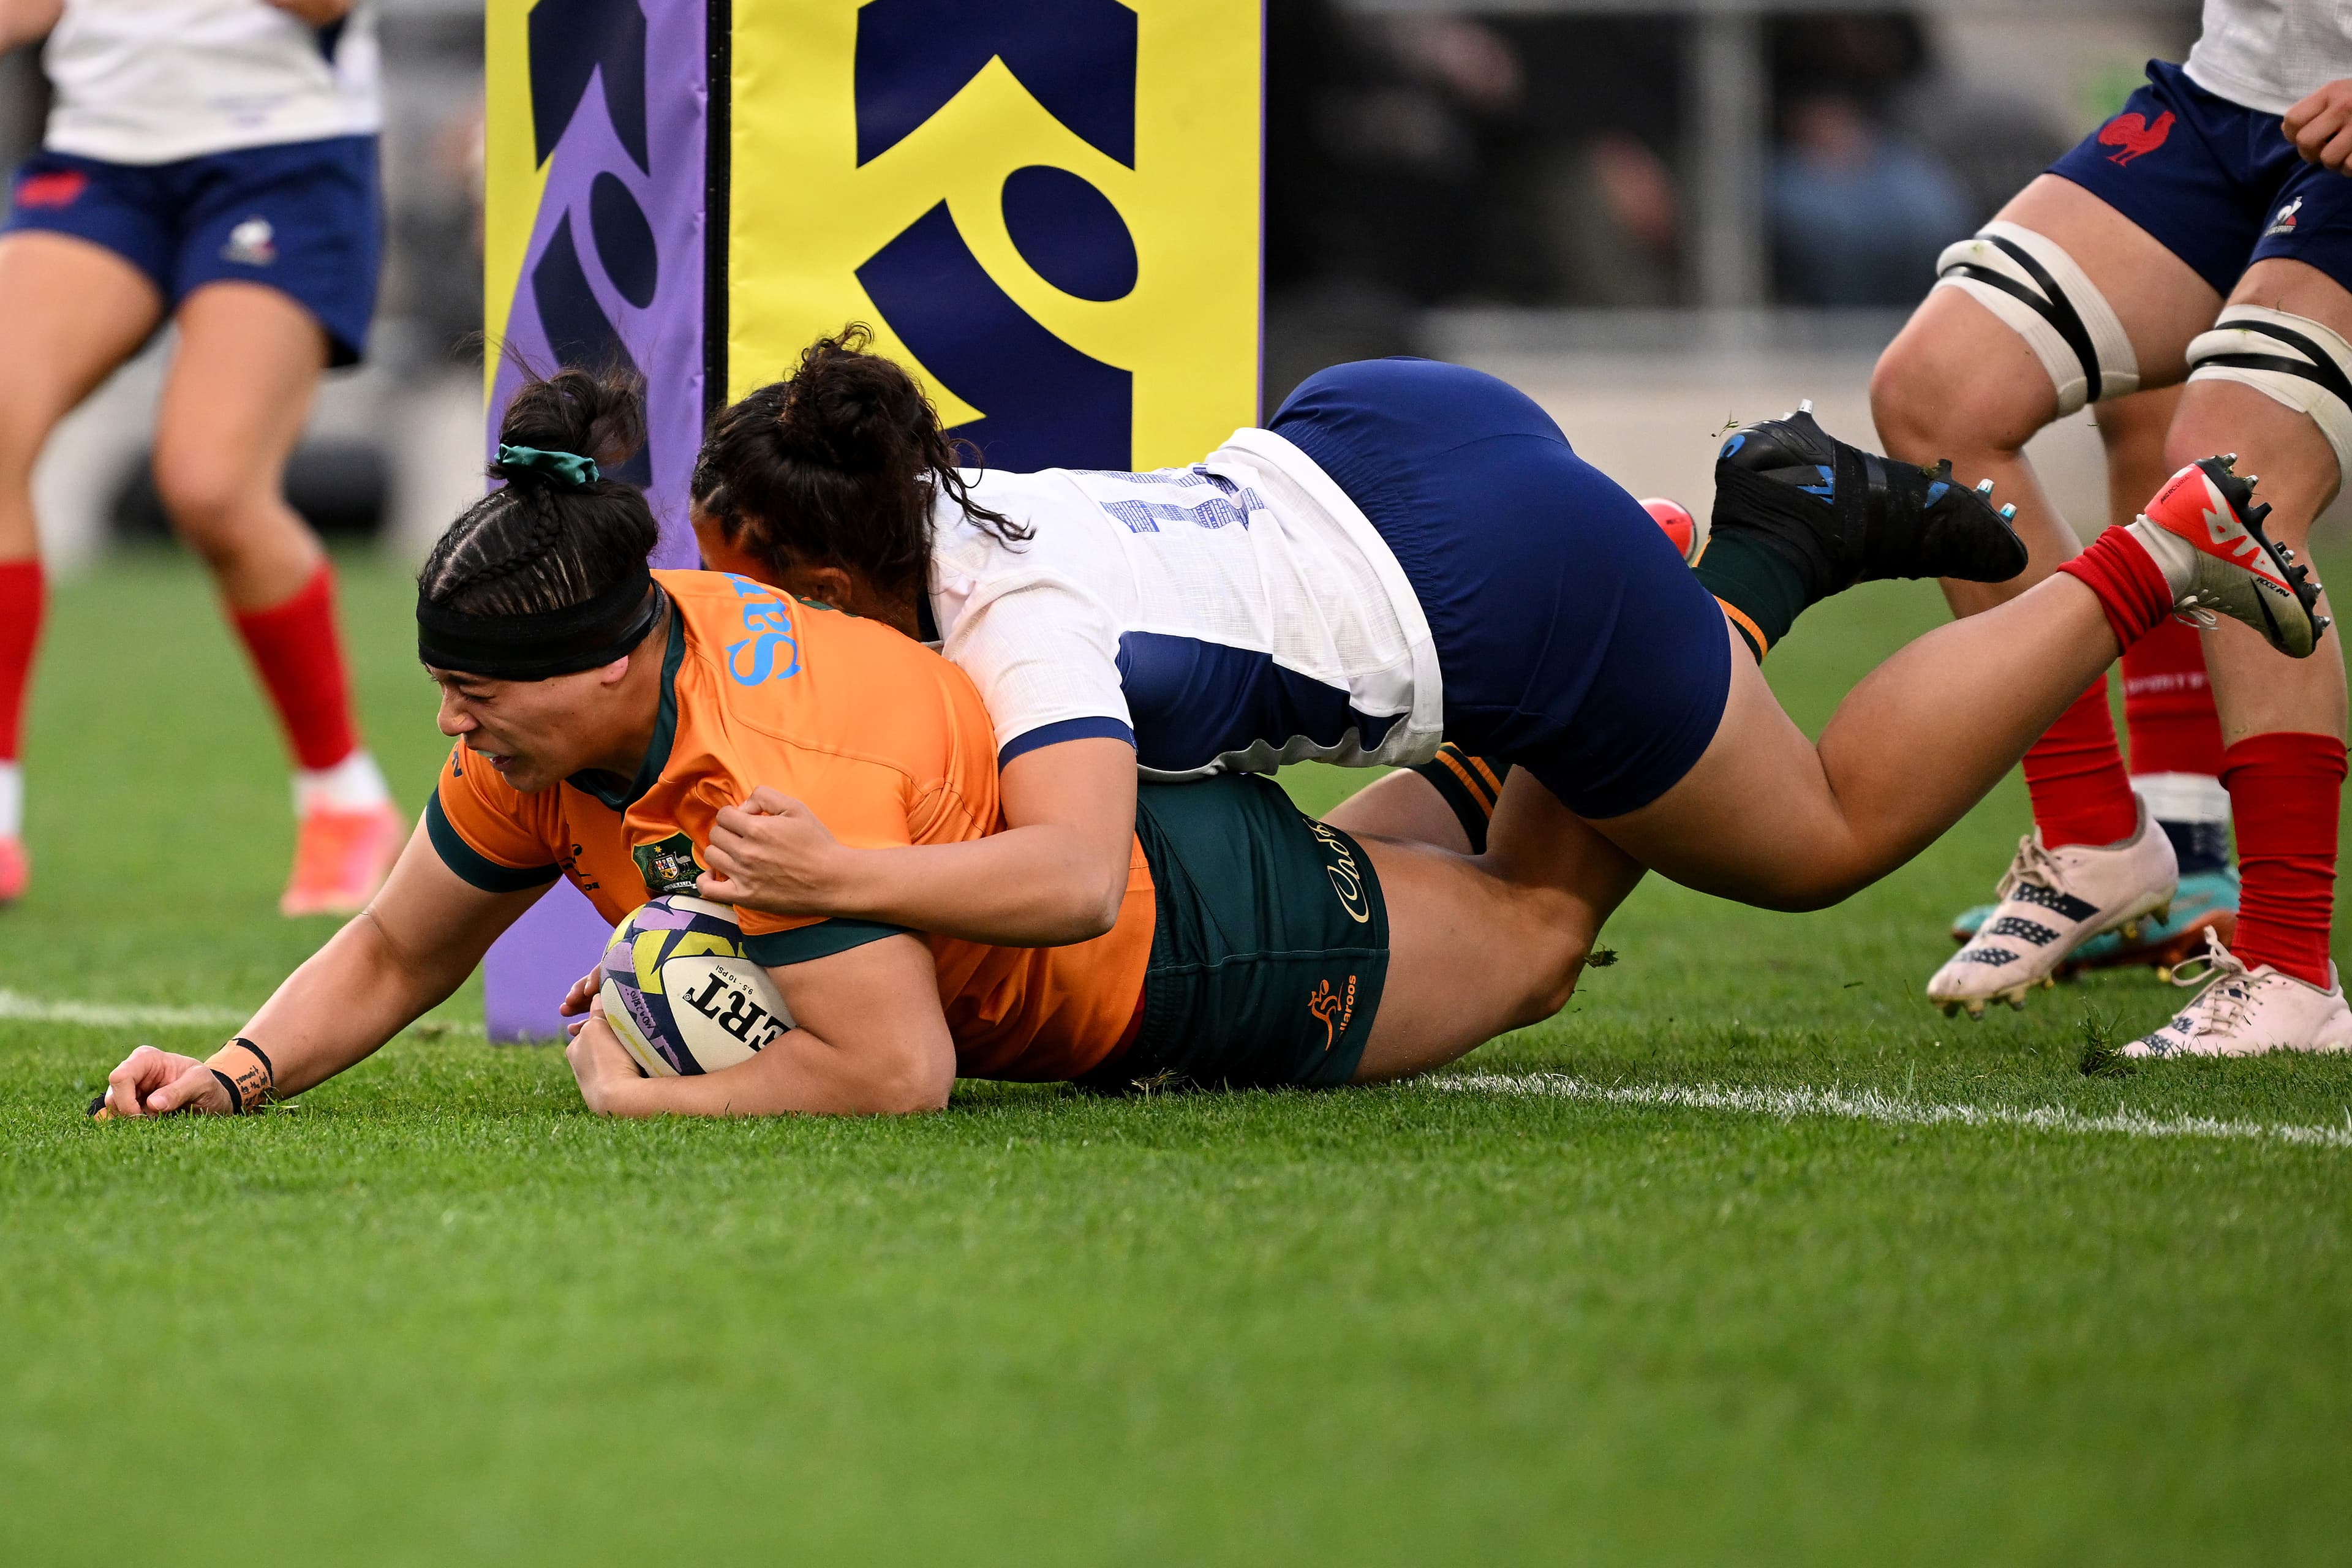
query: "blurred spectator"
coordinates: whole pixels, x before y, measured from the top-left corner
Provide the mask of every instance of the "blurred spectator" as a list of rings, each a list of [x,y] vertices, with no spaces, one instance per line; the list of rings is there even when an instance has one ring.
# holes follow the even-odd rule
[[[1522,17],[1491,20],[1451,14],[1356,18],[1326,0],[1268,0],[1265,185],[1268,404],[1307,374],[1335,360],[1409,351],[1416,310],[1439,303],[1663,304],[1675,297],[1681,225],[1678,194],[1665,156],[1677,129],[1681,27],[1669,18]]]
[[[1793,302],[1819,306],[1899,307],[1915,302],[1933,282],[1935,258],[1944,247],[1972,231],[1980,216],[1979,201],[1948,163],[1890,128],[1898,106],[1919,89],[1928,60],[1924,32],[1913,16],[1891,14],[1781,21],[1772,28],[1771,52],[1780,135],[1768,178],[1767,210],[1781,296]]]

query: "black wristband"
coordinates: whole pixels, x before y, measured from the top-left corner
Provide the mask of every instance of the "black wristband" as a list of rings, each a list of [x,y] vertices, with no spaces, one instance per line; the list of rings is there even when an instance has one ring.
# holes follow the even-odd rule
[[[245,1113],[244,1100],[234,1080],[215,1067],[208,1068],[228,1095],[231,1107],[231,1114],[241,1115]]]
[[[268,1078],[268,1089],[274,1089],[275,1075],[274,1065],[267,1055],[260,1047],[248,1038],[242,1037],[235,1037],[227,1043],[247,1049],[262,1064]]]

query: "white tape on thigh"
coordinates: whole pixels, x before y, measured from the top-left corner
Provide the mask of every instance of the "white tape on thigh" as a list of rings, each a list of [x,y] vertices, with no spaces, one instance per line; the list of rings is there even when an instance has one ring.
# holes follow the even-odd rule
[[[2230,380],[2252,387],[2278,403],[2308,416],[2331,445],[2342,477],[2352,477],[2352,344],[2333,330],[2315,321],[2258,305],[2225,305],[2214,328],[2193,340],[2189,348],[2189,380]]]
[[[1937,287],[1957,287],[1979,300],[2025,338],[2050,375],[2057,391],[2061,417],[2080,410],[2087,402],[2125,396],[2140,385],[2136,356],[2116,312],[2078,265],[2056,242],[2015,224],[1995,220],[1972,237],[1948,247],[1938,258]]]

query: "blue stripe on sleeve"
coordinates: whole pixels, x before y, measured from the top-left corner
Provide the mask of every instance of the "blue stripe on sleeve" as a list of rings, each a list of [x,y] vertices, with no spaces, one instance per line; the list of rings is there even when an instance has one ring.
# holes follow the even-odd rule
[[[999,752],[1000,769],[1013,759],[1033,751],[1070,741],[1095,738],[1115,739],[1132,746],[1136,744],[1133,730],[1127,724],[1113,718],[1096,716],[1057,721],[1032,730],[1007,742]]]

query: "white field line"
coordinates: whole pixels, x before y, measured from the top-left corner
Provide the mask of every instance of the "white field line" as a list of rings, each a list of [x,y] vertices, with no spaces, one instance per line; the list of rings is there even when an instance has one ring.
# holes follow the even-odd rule
[[[2089,1115],[2056,1107],[2018,1108],[1911,1100],[1870,1089],[1842,1090],[1803,1087],[1773,1089],[1701,1084],[1602,1084],[1559,1073],[1473,1073],[1424,1079],[1416,1087],[1429,1091],[1567,1100],[1621,1105],[1714,1110],[1784,1119],[1827,1117],[1903,1126],[2012,1127],[2070,1135],[2112,1134],[2136,1138],[2258,1141],[2336,1149],[2352,1149],[2352,1115],[2340,1126],[2263,1123],[2188,1116],[2158,1118],[2129,1111]]]
[[[41,999],[0,988],[0,1020],[61,1024],[106,1028],[176,1028],[234,1029],[245,1025],[252,1016],[250,1011],[209,1006],[131,1005]],[[480,1034],[480,1026],[436,1021],[447,1032]]]
[[[251,1013],[204,1006],[129,1005],[39,999],[0,989],[0,1020],[65,1024],[112,1028],[173,1027],[235,1028],[246,1023]]]

